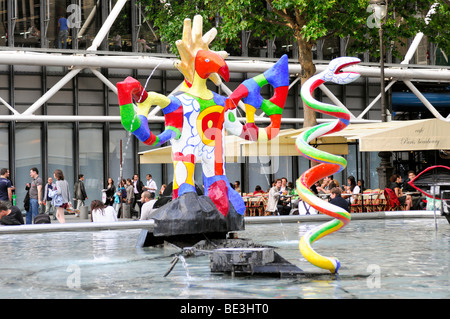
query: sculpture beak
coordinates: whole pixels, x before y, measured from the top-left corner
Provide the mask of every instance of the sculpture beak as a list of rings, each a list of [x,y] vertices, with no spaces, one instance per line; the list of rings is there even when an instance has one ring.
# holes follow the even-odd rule
[[[225,82],[228,82],[229,80],[229,70],[227,64],[225,64],[218,70],[218,74],[223,78]]]

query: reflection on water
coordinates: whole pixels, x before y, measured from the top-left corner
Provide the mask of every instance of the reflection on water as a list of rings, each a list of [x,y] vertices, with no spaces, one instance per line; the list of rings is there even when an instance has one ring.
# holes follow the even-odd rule
[[[256,225],[247,225],[247,230],[240,233],[240,237],[252,238],[255,242],[280,247],[276,250],[285,258],[307,272],[313,272],[316,276],[285,279],[254,277],[235,277],[210,273],[208,256],[188,258],[183,262],[179,262],[167,277],[162,277],[169,268],[174,255],[180,251],[172,247],[136,249],[135,246],[140,230],[104,231],[98,232],[1,235],[2,247],[0,254],[0,298],[7,298],[449,298],[450,225],[443,219],[438,220],[438,232],[434,228],[434,221],[430,219],[393,220],[370,220],[353,221],[340,231],[313,243],[314,250],[325,256],[334,256],[340,259],[342,265],[338,275],[332,275],[311,265],[303,258],[298,249],[298,241],[307,230],[318,225],[314,223]]]

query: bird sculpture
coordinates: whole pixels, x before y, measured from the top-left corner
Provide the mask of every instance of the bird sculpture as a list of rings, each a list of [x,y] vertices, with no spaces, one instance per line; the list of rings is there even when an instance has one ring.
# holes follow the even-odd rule
[[[206,80],[211,79],[216,85],[221,83],[220,76],[224,81],[229,82],[229,71],[225,60],[227,53],[211,51],[208,47],[216,33],[215,29],[202,36],[202,16],[195,16],[192,30],[190,19],[184,21],[183,39],[176,42],[182,62],[177,61],[175,65],[185,77],[184,86],[170,97],[154,92],[146,92],[138,80],[129,77],[117,84],[122,126],[145,144],[158,146],[170,141],[172,149],[172,157],[174,170],[173,185],[173,199],[189,192],[196,192],[194,177],[195,162],[201,161],[205,194],[209,197],[223,216],[227,216],[231,203],[238,214],[245,215],[245,205],[241,196],[231,187],[226,175],[224,151],[224,142],[225,132],[252,141],[267,141],[277,136],[280,128],[282,114],[288,91],[289,82],[288,63],[286,54],[266,72],[243,82],[227,98],[208,89]],[[165,130],[157,136],[149,130],[148,120],[150,109],[154,104],[161,108],[165,118]],[[254,114],[259,108],[270,117],[271,123],[267,128],[259,128],[254,122]],[[247,123],[243,124],[237,118],[236,107],[241,99],[245,106]],[[261,97],[261,88],[266,85],[272,85],[275,94],[268,100]],[[138,107],[134,107],[133,99]]]

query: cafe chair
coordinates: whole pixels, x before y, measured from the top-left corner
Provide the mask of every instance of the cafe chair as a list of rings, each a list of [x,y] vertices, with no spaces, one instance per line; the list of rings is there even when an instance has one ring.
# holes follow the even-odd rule
[[[379,189],[375,189],[374,188],[373,193],[377,193],[377,194],[374,199],[373,197],[372,204],[372,211],[375,212],[384,211],[384,208],[386,204],[385,198],[384,196],[384,192]]]
[[[388,211],[404,210],[404,207],[401,205],[397,196],[393,190],[389,188],[385,188],[384,191],[384,195],[386,199],[386,206],[385,210]]]
[[[372,197],[370,196],[364,196],[364,194],[370,194],[374,192],[370,189],[366,189],[363,193],[363,202],[364,210],[367,212],[372,212],[373,210],[373,206]]]
[[[361,194],[356,194],[353,203],[351,203],[351,213],[358,213],[362,212],[361,207]]]

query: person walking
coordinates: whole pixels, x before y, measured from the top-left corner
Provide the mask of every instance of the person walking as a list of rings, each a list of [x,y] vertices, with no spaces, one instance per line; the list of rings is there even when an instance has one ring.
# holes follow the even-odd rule
[[[117,214],[118,219],[119,218],[121,213],[121,208],[123,203],[126,203],[126,197],[127,195],[125,185],[126,187],[126,182],[123,178],[119,183],[117,190],[115,193],[114,198],[114,207]]]
[[[85,205],[84,201],[89,198],[88,197],[85,190],[84,181],[84,177],[83,173],[78,175],[78,180],[74,185],[74,199],[75,203],[76,217],[79,217],[79,211],[81,207]]]
[[[6,201],[10,203],[12,203],[12,192],[14,188],[11,183],[9,179],[9,174],[10,176],[9,169],[7,168],[2,168],[0,172],[0,200],[2,201]]]
[[[64,217],[65,209],[70,206],[70,193],[69,186],[68,182],[64,178],[63,171],[57,168],[54,172],[54,176],[56,180],[55,186],[56,194],[61,195],[62,197],[62,203],[57,203],[55,200],[56,195],[52,198],[53,204],[57,209],[56,216],[60,223],[65,223],[65,215]]]
[[[110,176],[108,179],[108,185],[106,189],[106,200],[105,205],[109,206],[113,206],[114,202],[114,195],[116,191],[116,190],[113,179]]]
[[[131,205],[132,205],[131,209],[132,213],[135,208],[136,204],[138,204],[139,209],[138,216],[139,218],[139,213],[141,209],[142,204],[140,200],[141,199],[141,195],[144,190],[144,185],[142,181],[139,178],[138,174],[134,174],[132,184],[134,187],[134,199]]]
[[[135,214],[138,215],[138,212],[134,209],[136,201],[135,200],[135,187],[133,187],[133,182],[129,177],[126,182],[126,192],[127,194],[126,201],[130,206],[130,212],[131,216]]]
[[[52,210],[53,214],[53,219],[56,220],[56,209],[53,204],[52,202],[52,198],[49,195],[49,191],[53,190],[57,184],[53,183],[53,179],[52,177],[48,177],[48,181],[44,188],[44,199],[43,203],[45,207],[45,213],[49,215],[50,215],[50,210]]]
[[[30,168],[30,176],[32,179],[31,183],[26,183],[26,188],[29,189],[29,208],[26,214],[26,224],[32,224],[34,219],[39,213],[39,208],[42,203],[42,189],[43,183],[42,178],[39,177],[39,171],[36,167]]]
[[[67,19],[63,16],[61,16],[58,20],[58,29],[59,29],[57,41],[58,41],[58,49],[62,49],[62,45],[65,50],[67,47],[67,40],[69,32],[68,27],[68,23]],[[63,42],[63,46],[61,43],[61,42]]]

